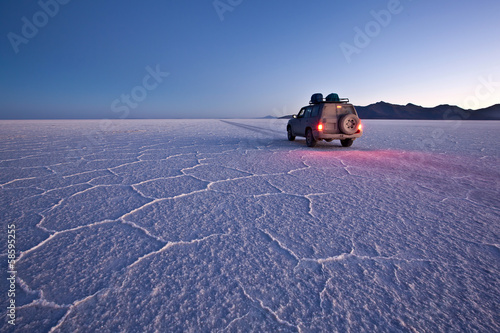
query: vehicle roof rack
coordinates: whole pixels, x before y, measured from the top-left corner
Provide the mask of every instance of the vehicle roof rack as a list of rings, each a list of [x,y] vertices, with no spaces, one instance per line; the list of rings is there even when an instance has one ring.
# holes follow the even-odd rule
[[[350,99],[346,98],[339,98],[338,94],[334,93],[329,94],[324,100],[323,95],[324,94],[318,93],[314,93],[311,97],[309,104],[328,103],[348,103]]]

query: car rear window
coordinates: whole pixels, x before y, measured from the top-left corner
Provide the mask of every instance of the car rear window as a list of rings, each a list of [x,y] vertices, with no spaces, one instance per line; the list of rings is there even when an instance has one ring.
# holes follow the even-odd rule
[[[322,117],[327,118],[335,118],[337,117],[336,110],[336,104],[325,104],[323,108]]]
[[[337,115],[351,114],[355,114],[353,105],[337,104],[326,104],[323,110],[322,117],[328,118],[332,118],[337,117]]]

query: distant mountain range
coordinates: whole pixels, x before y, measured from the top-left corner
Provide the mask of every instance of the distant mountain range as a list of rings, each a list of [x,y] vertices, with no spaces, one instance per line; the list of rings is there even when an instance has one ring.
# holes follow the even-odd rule
[[[388,103],[382,101],[377,103],[366,106],[355,106],[359,116],[362,119],[404,119],[427,120],[500,120],[500,104],[496,104],[487,108],[475,110],[466,110],[454,105],[441,105],[431,108],[419,106],[414,104],[400,105]],[[291,116],[284,116],[283,118],[291,118]]]
[[[435,120],[500,120],[500,103],[486,108],[475,110],[466,110],[454,105],[441,105],[431,108],[424,107],[413,104],[401,105],[392,104],[384,102],[380,102],[366,106],[355,106],[356,109],[361,119],[412,119]]]

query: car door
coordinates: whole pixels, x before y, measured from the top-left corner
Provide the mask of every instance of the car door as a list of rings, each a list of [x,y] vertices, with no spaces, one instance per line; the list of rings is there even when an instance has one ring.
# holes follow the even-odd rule
[[[301,109],[295,118],[293,118],[291,122],[292,130],[295,135],[303,136],[304,134],[304,129],[302,129],[302,123],[306,108],[305,107]]]
[[[302,135],[306,136],[305,135],[305,130],[308,126],[312,128],[311,122],[312,124],[312,121],[311,114],[313,106],[309,106],[305,108],[304,116],[301,119],[301,126],[300,128]]]

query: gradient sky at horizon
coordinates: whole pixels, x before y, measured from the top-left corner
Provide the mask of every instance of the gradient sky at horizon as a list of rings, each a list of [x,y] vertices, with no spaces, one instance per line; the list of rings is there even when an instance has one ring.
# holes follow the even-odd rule
[[[311,94],[336,92],[358,106],[382,101],[398,104],[412,103],[424,106],[452,104],[475,109],[500,103],[500,45],[498,41],[500,1],[482,0],[472,2],[409,0],[363,1],[311,1],[189,0],[98,1],[61,0],[21,1],[8,0],[0,2],[0,90],[0,118],[240,118],[292,114],[308,102]],[[36,32],[24,30],[33,35],[19,43],[26,20],[39,25]],[[347,58],[340,46],[348,44],[358,49]],[[367,29],[369,41],[358,36],[358,31]],[[55,15],[40,14],[44,6]],[[373,12],[380,14],[381,24],[376,21]],[[161,72],[156,79],[150,73],[157,70]],[[393,11],[390,17],[379,13]],[[219,4],[219,13],[213,3]]]

